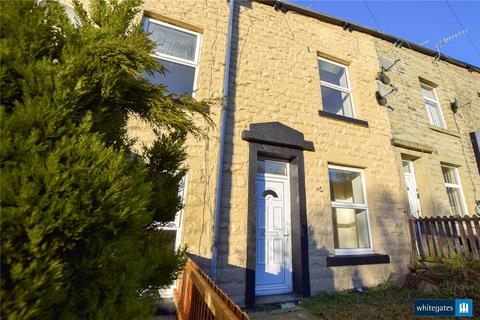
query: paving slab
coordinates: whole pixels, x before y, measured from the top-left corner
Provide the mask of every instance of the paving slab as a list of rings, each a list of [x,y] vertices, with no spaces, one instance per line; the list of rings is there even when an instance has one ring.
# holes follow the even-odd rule
[[[176,318],[176,308],[173,299],[168,298],[157,301],[155,304],[155,314],[152,318],[152,320],[175,320]]]
[[[315,316],[307,310],[301,307],[295,307],[287,310],[283,309],[277,309],[265,312],[261,311],[253,312],[249,313],[249,315],[252,320],[254,319],[289,320],[318,320],[319,318]]]

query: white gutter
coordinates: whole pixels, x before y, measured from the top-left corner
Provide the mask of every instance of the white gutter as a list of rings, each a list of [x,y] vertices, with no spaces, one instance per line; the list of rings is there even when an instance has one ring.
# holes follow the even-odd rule
[[[220,134],[220,140],[217,177],[216,200],[214,216],[214,227],[213,248],[211,270],[212,268],[211,274],[213,281],[216,281],[217,261],[219,234],[219,230],[221,207],[222,181],[223,175],[223,162],[224,154],[225,134],[225,130],[227,115],[227,110],[229,91],[229,78],[230,66],[231,46],[232,32],[234,9],[234,0],[230,0],[230,8],[228,26],[226,57],[225,67],[223,104],[221,113]]]

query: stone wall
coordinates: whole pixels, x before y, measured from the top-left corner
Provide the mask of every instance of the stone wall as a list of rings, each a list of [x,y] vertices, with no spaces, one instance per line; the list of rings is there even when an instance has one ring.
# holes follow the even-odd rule
[[[409,254],[407,230],[404,221],[405,205],[403,201],[402,177],[398,171],[394,149],[390,144],[391,133],[388,112],[385,108],[379,107],[375,99],[376,84],[375,79],[379,66],[374,38],[365,34],[345,31],[341,28],[293,12],[281,13],[268,6],[254,2],[245,2],[237,9],[236,30],[233,43],[234,55],[231,77],[234,89],[233,103],[230,107],[227,129],[224,190],[222,203],[221,244],[219,264],[219,282],[236,301],[242,302],[245,291],[245,275],[247,231],[247,186],[246,175],[248,164],[248,142],[241,139],[241,133],[252,123],[276,121],[304,133],[306,139],[314,142],[315,152],[305,152],[307,215],[309,230],[309,248],[311,293],[349,288],[353,286],[372,286],[389,277],[391,272],[405,270]],[[391,264],[326,268],[326,256],[334,254],[333,229],[327,167],[329,163],[365,168],[367,195],[374,252],[391,254]],[[368,121],[369,128],[318,116],[318,112],[322,107],[317,59],[320,52],[348,63],[356,115],[359,119]]]
[[[469,209],[475,198],[474,189],[480,190],[480,180],[467,134],[478,127],[480,116],[478,90],[480,86],[478,74],[443,62],[433,63],[431,58],[405,48],[396,50],[392,45],[364,33],[346,31],[340,27],[289,11],[284,14],[258,2],[242,1],[235,9],[232,61],[230,77],[231,93],[229,99],[223,179],[218,266],[218,283],[237,303],[244,303],[245,291],[247,243],[249,143],[240,136],[253,123],[277,121],[304,134],[305,139],[313,142],[316,151],[304,151],[310,283],[312,294],[361,286],[373,286],[388,278],[392,272],[405,272],[410,253],[404,214],[408,207],[401,161],[401,153],[417,158],[415,163],[423,210],[443,213],[447,204],[439,161],[458,165]],[[391,255],[391,262],[387,264],[340,267],[326,267],[326,257],[334,254],[333,226],[327,164],[334,164],[364,168],[373,248],[375,252]],[[216,127],[208,129],[207,139],[189,139],[188,180],[182,239],[202,267],[208,271],[211,262],[221,103],[211,111]],[[202,38],[196,99],[222,98],[229,2],[196,0],[146,0],[144,7],[146,14],[159,19],[167,19],[187,28],[191,26],[202,32]],[[319,116],[322,105],[318,65],[318,55],[327,56],[347,64],[349,73],[356,118],[369,122],[367,127]],[[430,130],[418,82],[419,76],[439,85],[437,90],[447,123],[448,133]],[[390,72],[393,82],[400,90],[388,100],[394,111],[378,105],[375,96],[377,88],[376,77],[379,70],[379,55],[393,60],[401,56],[400,64]],[[436,151],[431,155],[392,146],[391,139],[395,137],[432,146]],[[144,144],[151,140],[151,133],[146,126],[132,118],[129,132]],[[449,113],[448,104],[457,93],[465,105],[456,117]]]
[[[226,41],[228,26],[229,3],[224,1],[214,1],[192,0],[187,1],[165,0],[145,0],[143,14],[155,19],[175,24],[201,33],[201,42],[199,64],[195,96],[196,99],[217,99],[218,101],[211,110],[211,116],[215,126],[211,127],[205,126],[206,138],[189,137],[187,150],[189,157],[187,163],[189,170],[187,177],[187,187],[182,225],[182,244],[187,246],[189,251],[201,267],[208,272],[211,265],[216,182],[219,144],[219,126],[225,64]],[[149,128],[134,121],[131,121],[131,134],[138,137],[141,142],[149,141]],[[200,124],[204,120],[199,119]]]
[[[138,23],[142,22],[142,17],[146,16],[184,28],[201,33],[201,39],[199,63],[195,95],[195,99],[213,99],[217,100],[210,111],[214,125],[210,127],[205,124],[205,132],[206,138],[189,137],[187,151],[189,156],[186,165],[189,169],[187,180],[185,203],[182,225],[182,245],[186,245],[198,264],[206,271],[210,272],[213,241],[213,231],[217,169],[219,145],[219,137],[221,102],[223,94],[223,83],[225,67],[226,42],[228,27],[229,3],[225,1],[215,1],[193,0],[184,1],[172,0],[145,0],[141,11],[138,17]],[[137,139],[136,147],[138,152],[142,153],[142,145],[151,143],[154,138],[153,132],[149,126],[135,118],[130,118],[128,132],[131,137]],[[64,4],[71,5],[73,0],[60,0]],[[88,7],[88,0],[81,0],[85,7]],[[199,119],[199,124],[204,120]]]
[[[447,196],[440,164],[448,164],[458,167],[460,178],[464,193],[468,213],[472,215],[475,211],[475,200],[480,200],[480,179],[469,134],[470,132],[480,130],[480,74],[441,60],[436,62],[434,58],[412,50],[407,47],[397,48],[390,43],[376,38],[376,45],[379,56],[384,57],[392,61],[400,59],[398,63],[387,73],[391,79],[391,83],[400,90],[388,98],[388,103],[393,109],[389,114],[393,138],[398,138],[411,143],[417,143],[433,150],[433,153],[419,152],[402,147],[396,148],[398,167],[401,171],[401,158],[413,159],[420,198],[421,214],[425,216],[440,215],[450,215],[450,206]],[[420,78],[435,87],[438,98],[446,124],[446,130],[440,130],[430,124],[420,88]],[[450,106],[455,97],[459,98],[461,107],[455,115]]]

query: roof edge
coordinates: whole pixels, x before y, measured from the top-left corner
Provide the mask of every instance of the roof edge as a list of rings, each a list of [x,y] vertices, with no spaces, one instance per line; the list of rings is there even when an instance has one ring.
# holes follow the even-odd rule
[[[354,30],[368,34],[392,43],[400,42],[405,44],[406,48],[434,57],[439,57],[439,59],[458,66],[465,68],[470,71],[475,71],[480,73],[480,67],[471,64],[440,53],[440,57],[438,52],[401,38],[378,31],[358,24],[329,15],[321,13],[287,1],[281,0],[251,0],[253,1],[267,5],[273,6],[277,3],[280,3],[284,5],[286,9],[299,13],[303,15],[318,19],[318,20],[343,27],[347,25]]]

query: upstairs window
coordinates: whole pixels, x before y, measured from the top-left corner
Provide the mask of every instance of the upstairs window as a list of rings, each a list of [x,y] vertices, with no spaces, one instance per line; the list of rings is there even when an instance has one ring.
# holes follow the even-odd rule
[[[149,34],[149,38],[156,43],[153,56],[166,68],[165,75],[157,74],[148,77],[153,83],[165,85],[168,89],[175,93],[186,93],[191,96],[195,88],[195,84],[198,65],[200,42],[200,34],[195,32],[149,18],[145,17],[143,23],[144,31]]]
[[[346,66],[340,64],[323,58],[318,58],[318,63],[321,87],[321,91],[323,111],[347,117],[354,118],[354,112],[348,73]]]
[[[443,165],[441,167],[445,185],[446,190],[450,205],[452,215],[458,215],[462,216],[466,214],[466,210],[465,206],[464,197],[461,185],[457,168]]]
[[[428,116],[431,124],[438,127],[446,129],[446,127],[441,108],[439,103],[435,88],[428,85],[424,83],[421,83],[421,88],[424,100],[425,106],[427,110]]]

